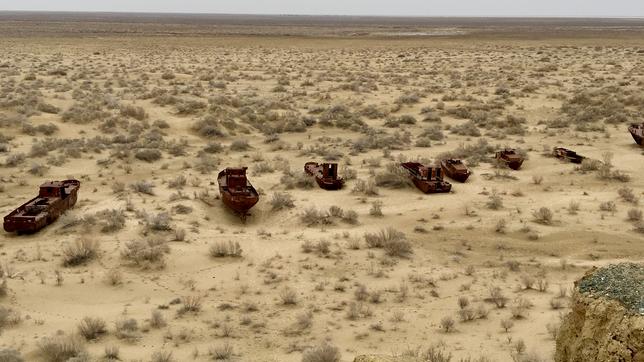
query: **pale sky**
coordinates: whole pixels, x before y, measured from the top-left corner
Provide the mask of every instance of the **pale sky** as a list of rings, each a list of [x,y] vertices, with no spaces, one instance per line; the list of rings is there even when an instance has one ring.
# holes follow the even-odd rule
[[[0,0],[0,10],[90,11],[121,12],[172,12],[195,13],[258,14],[349,15],[455,16],[562,16],[585,17],[644,17],[644,0],[225,0],[78,0]]]

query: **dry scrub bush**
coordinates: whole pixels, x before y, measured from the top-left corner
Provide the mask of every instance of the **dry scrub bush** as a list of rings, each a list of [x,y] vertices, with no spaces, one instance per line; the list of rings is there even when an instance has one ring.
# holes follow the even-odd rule
[[[503,208],[503,200],[496,190],[493,190],[491,194],[488,197],[488,201],[486,205],[489,209],[496,210]]]
[[[619,196],[625,201],[637,205],[639,201],[637,197],[635,195],[632,188],[627,187],[623,187],[618,190],[618,191]]]
[[[363,194],[366,196],[375,196],[380,195],[376,184],[374,180],[365,181],[363,180],[357,180],[352,190],[353,193],[358,193]]]
[[[442,318],[440,322],[441,329],[442,329],[447,333],[451,332],[453,329],[455,325],[455,321],[451,317],[447,316],[447,317]]]
[[[270,202],[273,211],[281,210],[287,208],[291,208],[295,207],[293,199],[291,195],[287,193],[276,192],[273,195]]]
[[[86,317],[81,320],[78,327],[79,334],[87,340],[95,340],[99,338],[103,335],[107,333],[107,326],[105,321],[100,318]]]
[[[151,362],[174,362],[175,360],[173,356],[173,353],[168,351],[155,351],[151,356]]]
[[[160,311],[156,310],[151,311],[151,316],[149,322],[150,327],[157,329],[164,327],[168,324],[167,323],[163,315]]]
[[[121,251],[121,257],[127,260],[138,266],[148,267],[152,264],[156,264],[162,268],[164,265],[164,255],[170,252],[169,246],[164,240],[155,238],[150,238],[143,240],[131,241],[125,244],[125,249]]]
[[[395,189],[407,187],[411,187],[412,185],[406,170],[404,170],[397,164],[392,163],[392,164],[387,165],[385,171],[381,172],[376,175],[374,180],[376,185],[380,187],[395,188]]]
[[[302,362],[340,362],[341,358],[341,354],[338,348],[329,344],[325,342],[320,345],[309,349],[304,352],[302,358]]]
[[[549,208],[545,207],[541,207],[541,208],[533,212],[533,215],[535,222],[545,225],[551,225],[553,220],[553,213]]]
[[[293,305],[297,304],[297,292],[292,289],[288,287],[287,287],[280,291],[279,295],[281,302],[281,304],[286,305]]]
[[[313,226],[322,224],[323,225],[327,225],[332,223],[331,216],[327,211],[318,210],[314,207],[311,207],[304,210],[304,211],[300,216],[301,221],[308,226]]]
[[[135,192],[150,195],[154,195],[154,184],[151,182],[143,180],[134,183],[130,185],[131,187]]]
[[[181,298],[182,307],[177,311],[177,315],[182,315],[188,313],[196,313],[202,310],[202,296],[189,296]]]
[[[364,236],[366,243],[369,248],[383,248],[388,256],[407,257],[414,252],[413,251],[411,244],[406,238],[405,234],[391,227],[384,229],[377,233],[365,233]]]
[[[630,209],[628,212],[627,217],[629,221],[633,222],[642,221],[643,216],[642,214],[642,210],[638,209]]]
[[[20,323],[22,318],[20,312],[8,307],[0,306],[0,335],[3,329],[7,327],[16,325]]]
[[[314,178],[304,172],[298,173],[290,170],[286,170],[283,175],[280,179],[280,184],[284,185],[286,189],[293,189],[297,188],[302,189],[311,189],[317,186]]]
[[[209,349],[209,353],[213,360],[230,360],[232,357],[234,353],[234,349],[233,348],[229,343],[225,343],[225,344],[217,346],[212,347]]]
[[[135,153],[135,157],[140,160],[150,163],[156,161],[158,161],[162,156],[161,151],[160,151],[156,149],[140,149]]]
[[[161,212],[161,213],[149,215],[145,215],[145,222],[146,230],[159,231],[168,231],[172,229],[171,224],[171,217],[169,213],[165,212]]]
[[[38,344],[39,351],[43,359],[48,362],[65,362],[73,358],[81,358],[85,353],[85,347],[81,338],[76,335],[54,335],[56,336],[47,337],[41,340]]]
[[[72,245],[68,244],[64,246],[62,251],[63,257],[63,265],[67,267],[72,266],[76,266],[84,264],[96,258],[99,252],[99,242],[94,239],[78,239]]]
[[[0,361],[3,362],[23,362],[25,361],[22,357],[19,351],[12,349],[0,349]]]
[[[210,246],[209,251],[209,255],[214,258],[229,257],[241,257],[243,251],[238,242],[228,241],[229,242],[219,241],[221,242],[216,242]]]
[[[135,319],[131,318],[129,319],[120,319],[115,322],[115,336],[119,339],[125,340],[131,343],[135,342],[142,338],[142,336],[139,330],[138,322]]]
[[[95,217],[99,223],[101,228],[101,232],[105,233],[109,233],[117,231],[122,229],[125,225],[126,220],[124,211],[115,209],[107,210],[108,209],[96,212]]]

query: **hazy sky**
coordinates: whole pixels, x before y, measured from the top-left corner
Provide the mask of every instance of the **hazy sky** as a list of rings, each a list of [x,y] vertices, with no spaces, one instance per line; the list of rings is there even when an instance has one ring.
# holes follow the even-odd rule
[[[166,12],[238,13],[249,14],[374,15],[448,16],[564,16],[617,17],[644,17],[644,0],[224,0],[56,0],[0,0],[0,10],[42,10],[59,11]]]

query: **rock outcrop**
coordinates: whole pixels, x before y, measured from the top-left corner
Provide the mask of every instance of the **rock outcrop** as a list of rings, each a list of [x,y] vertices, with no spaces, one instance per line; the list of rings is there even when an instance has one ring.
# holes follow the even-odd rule
[[[593,270],[576,283],[573,295],[572,311],[565,317],[557,339],[555,362],[644,362],[644,265],[624,263]]]

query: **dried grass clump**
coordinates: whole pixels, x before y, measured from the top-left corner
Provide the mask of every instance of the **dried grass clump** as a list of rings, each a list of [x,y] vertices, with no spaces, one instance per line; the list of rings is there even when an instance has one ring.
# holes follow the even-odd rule
[[[171,224],[172,220],[170,214],[166,212],[161,212],[157,214],[148,214],[145,218],[145,222],[146,230],[157,231],[167,231],[172,230]]]
[[[99,242],[94,239],[83,239],[85,238],[76,240],[72,245],[68,244],[64,246],[62,251],[63,257],[63,265],[67,267],[72,266],[76,266],[84,264],[96,258],[99,252]]]
[[[141,180],[134,183],[130,185],[131,187],[135,192],[150,195],[154,195],[154,184],[151,182],[145,180]]]
[[[367,245],[370,248],[383,248],[388,256],[407,257],[414,253],[410,242],[406,238],[405,234],[391,227],[388,228],[384,229],[377,233],[365,233],[364,237]]]
[[[46,362],[65,362],[74,358],[80,358],[85,355],[85,347],[82,339],[76,335],[57,335],[50,337],[43,338],[38,344],[38,348],[41,356]]]
[[[413,186],[413,185],[406,171],[401,168],[398,164],[394,163],[387,165],[385,171],[384,171],[375,175],[375,184],[380,187],[394,188],[396,189]]]
[[[117,231],[122,229],[125,225],[126,220],[124,211],[115,209],[107,210],[108,209],[97,212],[95,215],[95,219],[97,219],[99,224],[101,228],[101,232],[105,233],[109,233]]]
[[[305,351],[302,357],[302,362],[339,362],[341,359],[341,355],[340,350],[336,347],[325,342],[320,345],[309,349]]]
[[[231,143],[230,148],[231,151],[239,152],[241,151],[245,151],[251,148],[247,140],[236,140]]]
[[[212,347],[209,349],[209,353],[213,360],[230,360],[232,357],[234,353],[234,349],[233,348],[230,344],[226,343],[225,344],[217,346]]]
[[[642,210],[638,209],[630,209],[627,214],[627,217],[629,221],[633,222],[642,221],[643,217],[643,215]]]
[[[3,362],[23,362],[25,361],[22,357],[19,351],[12,349],[0,349],[0,361]]]
[[[87,340],[95,340],[99,338],[103,335],[107,333],[107,327],[106,323],[103,319],[99,318],[89,317],[84,317],[81,321],[78,327],[79,334]]]
[[[243,251],[239,243],[231,241],[226,242],[220,241],[221,242],[216,242],[210,246],[209,251],[209,255],[214,258],[229,257],[241,257]]]
[[[142,338],[139,328],[138,323],[136,319],[131,318],[129,319],[120,319],[115,322],[115,335],[118,339],[122,339],[127,341],[131,343],[135,342]]]
[[[286,189],[296,189],[294,188],[303,189],[311,189],[317,186],[315,179],[309,175],[303,172],[299,173],[288,170],[283,172],[284,173],[280,179],[280,183],[285,186]]]
[[[133,118],[140,121],[146,119],[148,116],[143,107],[131,105],[122,105],[120,108],[120,113],[122,116],[129,117]]]
[[[288,208],[293,208],[295,205],[292,196],[287,193],[277,192],[273,194],[270,202],[271,204],[272,210],[276,211]]]
[[[553,213],[549,208],[545,207],[541,207],[541,208],[533,212],[533,215],[535,222],[545,225],[551,225],[553,221]]]
[[[181,298],[182,305],[177,312],[178,315],[183,315],[187,313],[197,313],[201,311],[202,307],[202,302],[203,298],[200,296],[195,295],[189,296]]]
[[[135,157],[140,160],[145,161],[149,163],[157,161],[162,158],[162,154],[158,149],[154,149],[148,148],[146,149],[141,149],[139,150],[135,153]]]
[[[332,223],[331,216],[327,211],[319,210],[314,207],[311,207],[304,210],[304,211],[300,216],[301,221],[306,225],[310,227],[310,226],[321,225],[327,225]]]
[[[145,240],[131,241],[125,244],[125,249],[121,251],[121,257],[127,260],[138,266],[147,266],[150,264],[159,264],[159,266],[164,266],[164,258],[165,254],[169,253],[170,249],[166,242],[164,240],[155,238],[149,238]]]

